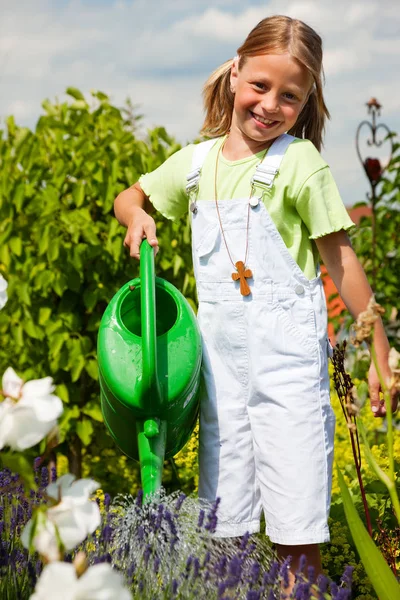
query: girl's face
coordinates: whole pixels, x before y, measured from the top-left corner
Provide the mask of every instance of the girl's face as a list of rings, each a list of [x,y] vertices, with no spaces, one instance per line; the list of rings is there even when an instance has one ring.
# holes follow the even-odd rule
[[[231,74],[231,86],[235,95],[231,129],[231,133],[242,138],[251,149],[259,150],[261,146],[273,140],[293,127],[307,99],[312,83],[309,73],[287,53],[283,54],[267,54],[247,58],[245,63],[239,72],[236,60],[233,64]]]

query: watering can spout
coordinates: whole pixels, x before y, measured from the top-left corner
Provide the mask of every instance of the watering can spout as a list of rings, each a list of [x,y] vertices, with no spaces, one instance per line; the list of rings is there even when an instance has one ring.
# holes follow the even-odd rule
[[[136,423],[137,430],[139,457],[142,485],[145,499],[153,496],[161,488],[162,473],[165,451],[167,427],[166,421],[151,418],[144,421],[140,421]]]

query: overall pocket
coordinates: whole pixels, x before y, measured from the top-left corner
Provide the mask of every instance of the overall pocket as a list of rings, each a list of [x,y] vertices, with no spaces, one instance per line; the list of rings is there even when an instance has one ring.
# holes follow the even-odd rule
[[[313,353],[317,353],[317,344],[316,319],[313,304],[311,298],[305,295],[300,296],[296,294],[290,294],[286,296],[281,295],[276,298],[274,294],[273,308],[279,315],[282,326],[300,342],[307,346]]]

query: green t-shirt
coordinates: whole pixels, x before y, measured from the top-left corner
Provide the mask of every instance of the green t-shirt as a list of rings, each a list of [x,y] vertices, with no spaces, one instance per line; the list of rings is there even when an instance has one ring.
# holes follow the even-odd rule
[[[297,139],[291,143],[286,151],[271,189],[263,191],[263,200],[269,214],[292,256],[309,279],[315,277],[318,255],[315,244],[312,240],[343,229],[347,230],[354,225],[344,206],[328,165],[310,141]],[[187,175],[191,170],[194,145],[191,144],[175,153],[153,172],[141,176],[139,182],[144,192],[149,198],[155,209],[166,217],[175,220],[188,211],[189,199],[185,189]],[[237,161],[227,161],[220,152],[218,170],[218,196],[220,200],[247,198],[250,194],[250,182],[256,167],[264,155],[264,151]],[[197,197],[198,201],[214,201],[215,193],[214,189],[215,167],[218,150],[224,139],[220,138],[210,150],[203,164]]]

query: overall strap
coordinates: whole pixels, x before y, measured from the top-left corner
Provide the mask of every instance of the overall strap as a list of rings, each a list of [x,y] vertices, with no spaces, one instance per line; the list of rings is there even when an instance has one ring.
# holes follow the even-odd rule
[[[281,163],[288,147],[292,141],[296,139],[295,137],[288,134],[282,134],[273,142],[264,159],[257,167],[251,181],[252,186],[258,184],[270,188],[272,187],[274,179],[278,172]]]
[[[192,161],[191,170],[188,174],[186,178],[187,182],[186,187],[186,192],[189,194],[198,190],[199,183],[201,171],[203,165],[206,157],[208,153],[217,141],[220,138],[214,138],[195,145]]]

